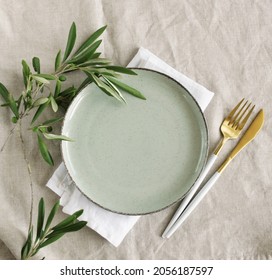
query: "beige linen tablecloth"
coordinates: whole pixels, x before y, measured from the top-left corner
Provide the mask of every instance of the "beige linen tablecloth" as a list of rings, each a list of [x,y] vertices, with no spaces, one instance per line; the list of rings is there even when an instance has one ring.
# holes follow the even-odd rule
[[[179,230],[168,241],[159,237],[178,205],[175,205],[158,213],[142,217],[132,229],[117,249],[95,232],[86,228],[77,233],[69,234],[50,246],[46,247],[38,254],[36,258],[57,259],[272,259],[272,188],[270,179],[272,172],[271,156],[272,130],[271,106],[272,82],[272,1],[180,1],[176,0],[138,1],[129,0],[81,1],[64,0],[54,1],[29,1],[0,0],[0,79],[15,95],[22,90],[21,61],[24,57],[29,63],[34,55],[40,57],[43,70],[50,72],[53,68],[54,59],[59,48],[64,49],[68,31],[72,22],[76,22],[78,30],[78,41],[82,42],[91,33],[106,23],[108,27],[103,37],[101,50],[106,57],[112,58],[115,63],[126,65],[135,54],[140,46],[148,49],[179,71],[216,93],[205,113],[210,134],[210,148],[213,149],[220,137],[219,127],[223,118],[232,106],[244,96],[256,103],[256,113],[259,108],[264,108],[266,116],[265,126],[258,137],[235,159],[199,206]],[[5,150],[0,155],[0,241],[0,258],[5,259],[19,258],[22,245],[25,240],[29,219],[30,196],[29,179],[18,134],[15,134],[8,143]],[[50,145],[56,164],[52,169],[40,159],[35,137],[26,130],[23,136],[28,158],[32,166],[32,174],[34,186],[34,205],[36,206],[40,196],[44,197],[48,211],[57,199],[56,195],[44,186],[61,160],[59,144]],[[0,110],[0,145],[4,142],[11,128],[10,115],[4,107]],[[225,147],[214,170],[234,145],[234,140]],[[58,212],[57,220],[64,218],[65,214]],[[77,85],[79,74],[72,78]]]

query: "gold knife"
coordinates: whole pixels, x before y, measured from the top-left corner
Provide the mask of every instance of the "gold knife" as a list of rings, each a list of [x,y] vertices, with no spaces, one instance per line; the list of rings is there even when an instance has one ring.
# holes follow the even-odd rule
[[[245,133],[242,137],[239,142],[232,151],[227,158],[205,185],[201,189],[198,193],[190,202],[180,216],[173,225],[163,237],[168,239],[178,228],[186,219],[196,207],[200,201],[201,201],[211,188],[218,179],[222,173],[229,164],[240,151],[255,138],[258,133],[261,129],[263,125],[264,121],[264,111],[261,109],[255,118],[250,125]]]

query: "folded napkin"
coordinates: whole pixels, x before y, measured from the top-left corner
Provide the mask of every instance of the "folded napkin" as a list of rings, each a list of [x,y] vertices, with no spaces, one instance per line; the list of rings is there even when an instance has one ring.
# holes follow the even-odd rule
[[[108,211],[98,206],[86,198],[78,189],[70,177],[63,163],[62,162],[46,185],[60,197],[60,203],[63,207],[63,213],[71,214],[80,209],[84,210],[83,215],[79,218],[88,222],[87,226],[93,229],[116,247],[120,244],[126,235],[138,220],[140,216],[132,216],[119,214]],[[214,94],[205,88],[174,69],[149,51],[141,47],[138,52],[127,67],[146,68],[159,71],[172,77],[182,84],[191,93],[198,103],[203,111],[204,111],[211,100]]]

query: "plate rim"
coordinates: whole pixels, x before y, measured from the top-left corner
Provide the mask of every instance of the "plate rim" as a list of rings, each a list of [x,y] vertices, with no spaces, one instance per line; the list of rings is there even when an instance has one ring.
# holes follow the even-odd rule
[[[182,84],[172,77],[168,75],[157,70],[150,69],[142,67],[127,67],[128,69],[135,70],[140,70],[152,72],[157,74],[162,75],[171,80],[177,84],[187,92],[187,93],[193,100],[196,105],[204,123],[205,130],[207,138],[206,141],[206,149],[204,158],[203,165],[200,170],[198,175],[187,191],[179,198],[166,206],[159,209],[147,212],[141,213],[143,212],[137,213],[128,213],[120,211],[110,209],[98,203],[93,200],[87,195],[81,189],[76,182],[70,172],[65,161],[64,157],[63,144],[63,140],[61,143],[61,153],[62,161],[67,171],[69,176],[73,182],[75,186],[81,193],[83,195],[90,201],[96,205],[107,211],[118,214],[130,216],[142,216],[159,212],[164,210],[168,208],[182,200],[190,191],[193,186],[200,176],[206,164],[208,156],[209,150],[209,131],[204,113],[195,98],[186,87],[182,85]],[[83,90],[91,84],[91,81],[80,90],[76,96],[71,102],[67,108],[62,122],[61,130],[61,134],[63,134],[64,127],[67,116],[69,110],[73,105],[76,101],[76,100]]]

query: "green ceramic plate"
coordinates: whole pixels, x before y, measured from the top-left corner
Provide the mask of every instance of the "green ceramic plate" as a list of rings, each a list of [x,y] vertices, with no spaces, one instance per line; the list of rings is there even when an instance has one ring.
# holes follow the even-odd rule
[[[63,159],[71,177],[81,192],[92,201],[106,209],[114,212],[132,215],[140,215],[155,212],[163,209],[178,201],[187,193],[198,177],[206,161],[208,149],[208,135],[206,123],[201,110],[189,92],[180,84],[166,75],[146,69],[136,69],[138,76],[124,76],[123,81],[141,91],[148,100],[141,100],[125,93],[126,105],[104,94],[92,83],[82,90],[74,100],[68,109],[64,121],[62,133],[76,141],[74,142],[62,142],[62,149]]]

